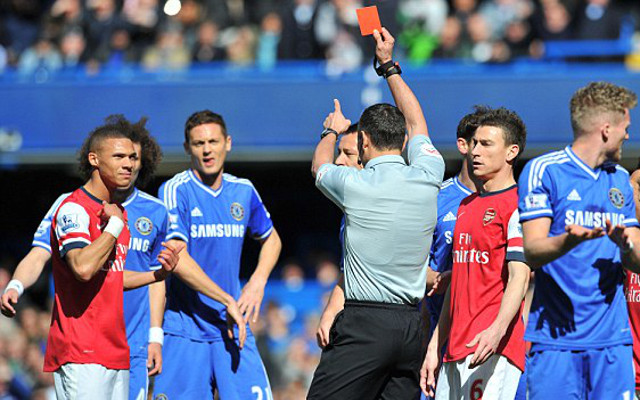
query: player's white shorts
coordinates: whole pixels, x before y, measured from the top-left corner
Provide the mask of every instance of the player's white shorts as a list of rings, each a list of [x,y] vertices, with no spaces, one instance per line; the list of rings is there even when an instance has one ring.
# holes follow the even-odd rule
[[[128,400],[129,382],[129,370],[118,370],[108,369],[101,365],[97,364],[81,364],[67,363],[53,373],[54,379],[56,396],[58,400],[76,400],[80,399],[103,400]]]
[[[462,361],[443,363],[436,386],[436,400],[458,399],[471,400],[513,400],[517,391],[520,377],[522,372],[512,364],[503,355],[493,354],[484,364],[470,370],[469,365],[474,354],[470,354]]]

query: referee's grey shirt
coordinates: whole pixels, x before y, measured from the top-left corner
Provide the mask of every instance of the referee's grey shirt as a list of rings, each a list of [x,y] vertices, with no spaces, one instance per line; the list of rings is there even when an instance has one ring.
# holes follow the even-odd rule
[[[363,170],[330,164],[321,165],[316,176],[316,185],[325,195],[342,209],[345,215],[344,258],[345,298],[351,300],[407,304],[417,304],[425,295],[427,260],[437,216],[437,199],[445,169],[444,161],[427,136],[417,134],[408,144],[409,166],[401,156],[391,155],[379,156],[369,161]]]

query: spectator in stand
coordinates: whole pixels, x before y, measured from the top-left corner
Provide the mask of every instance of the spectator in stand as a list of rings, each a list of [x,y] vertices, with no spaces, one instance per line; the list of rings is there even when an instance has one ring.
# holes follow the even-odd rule
[[[623,23],[624,15],[622,11],[614,4],[609,0],[586,0],[579,8],[576,18],[575,25],[575,38],[583,40],[618,39],[620,35],[620,30]]]
[[[85,13],[82,5],[81,0],[55,0],[45,17],[44,23],[48,32],[57,39],[63,38],[67,32],[78,30],[82,31],[85,24]]]
[[[262,20],[260,33],[258,39],[258,45],[256,53],[256,59],[258,66],[264,70],[268,70],[274,67],[277,61],[279,43],[281,39],[282,29],[282,21],[279,15],[275,12],[268,12]]]
[[[313,28],[316,15],[316,4],[315,0],[294,0],[292,4],[285,9],[282,15],[282,37],[280,41],[279,54],[279,58],[284,59],[315,59],[322,58],[321,50],[315,36]]]
[[[122,10],[122,17],[130,34],[130,38],[131,46],[138,60],[144,50],[154,43],[161,17],[161,11],[157,0],[124,0]]]
[[[89,50],[89,58],[96,59],[100,58],[99,54],[104,53],[109,47],[113,31],[119,28],[123,27],[123,20],[117,12],[115,0],[87,0],[87,6],[88,12],[86,21],[87,47]]]
[[[230,33],[230,41],[226,49],[228,60],[230,62],[237,65],[248,65],[253,63],[255,59],[255,50],[257,38],[255,33],[251,27],[246,25],[234,29]]]
[[[80,63],[85,61],[86,42],[83,33],[80,29],[71,29],[64,33],[61,39],[60,46],[64,68],[73,68],[78,67]]]
[[[223,61],[226,57],[226,49],[219,44],[219,27],[215,22],[208,20],[201,23],[198,29],[198,38],[191,52],[192,56],[191,59],[195,62],[206,63],[216,61]]]
[[[174,71],[183,70],[189,66],[191,57],[187,48],[184,43],[184,38],[182,33],[177,27],[171,27],[161,32],[158,37],[157,41],[155,45],[147,49],[143,56],[142,61],[143,67],[148,70],[172,70]]]
[[[49,75],[61,69],[63,65],[61,55],[49,37],[41,36],[35,44],[24,52],[20,58],[18,69],[19,73],[23,75],[29,75],[36,74],[37,81],[43,81],[48,79]]]

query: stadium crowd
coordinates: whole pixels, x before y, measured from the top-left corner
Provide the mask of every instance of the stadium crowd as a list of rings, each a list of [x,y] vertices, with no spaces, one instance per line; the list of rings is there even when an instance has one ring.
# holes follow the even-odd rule
[[[53,72],[63,69],[84,69],[91,74],[140,64],[144,70],[183,70],[193,65],[224,61],[237,65],[255,64],[264,69],[272,68],[278,60],[309,60],[326,59],[336,70],[349,71],[369,61],[373,55],[359,31],[354,9],[378,3],[372,0],[167,0],[2,0],[0,4],[0,71],[13,68],[26,75],[42,70]],[[472,60],[478,62],[507,62],[520,57],[544,57],[544,42],[550,40],[615,39],[635,28],[634,16],[640,11],[637,2],[626,0],[391,0],[377,4],[382,21],[399,39],[399,57],[419,65],[433,58]]]

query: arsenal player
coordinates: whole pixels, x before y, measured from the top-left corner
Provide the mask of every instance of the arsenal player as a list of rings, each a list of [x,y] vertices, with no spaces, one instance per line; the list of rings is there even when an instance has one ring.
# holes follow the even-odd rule
[[[127,343],[123,313],[123,272],[130,235],[126,225],[127,215],[120,203],[125,199],[134,180],[133,167],[138,158],[133,143],[124,130],[129,124],[107,124],[92,131],[84,144],[82,155],[86,156],[93,169],[87,183],[64,199],[52,219],[51,243],[55,289],[55,299],[43,370],[54,373],[56,395],[58,399],[127,399],[129,380],[129,348]],[[128,272],[128,279],[134,279],[137,286],[164,279],[167,273],[175,268],[181,248],[168,246],[159,253],[158,260],[164,269],[144,273]]]
[[[529,268],[524,262],[521,227],[519,223],[517,187],[513,172],[513,166],[525,147],[526,126],[515,112],[500,107],[481,116],[467,156],[473,167],[473,172],[481,186],[477,192],[464,199],[460,204],[453,239],[453,251],[452,282],[447,292],[439,321],[430,341],[421,371],[421,386],[424,393],[433,396],[440,359],[440,352],[448,338],[448,344],[435,392],[436,399],[514,399],[520,376],[524,369],[525,351],[523,336],[522,303],[528,286]]]

